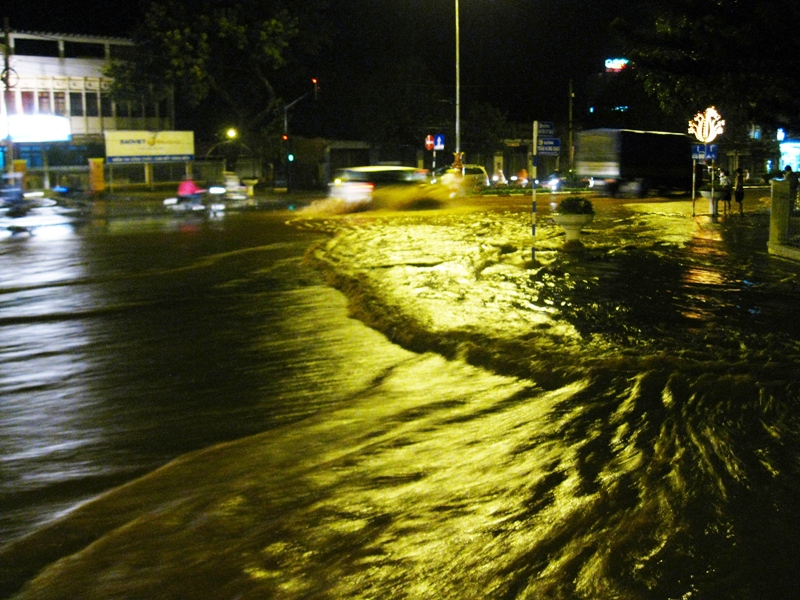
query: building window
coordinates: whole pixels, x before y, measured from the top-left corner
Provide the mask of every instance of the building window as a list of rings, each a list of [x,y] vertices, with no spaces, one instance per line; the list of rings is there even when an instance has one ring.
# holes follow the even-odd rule
[[[77,116],[84,116],[83,99],[83,94],[79,92],[69,92],[70,115],[74,117]]]
[[[41,114],[53,114],[50,92],[40,91],[38,95],[38,112]]]
[[[5,96],[5,102],[7,114],[17,114],[17,107],[16,98],[15,94],[13,90],[7,90],[4,92]]]
[[[53,96],[54,102],[55,114],[59,116],[67,116],[66,96],[65,92],[54,92]]]
[[[35,113],[35,93],[31,91],[22,91],[21,94],[22,106],[23,114],[27,114],[29,115]]]
[[[99,116],[99,102],[97,93],[93,92],[88,92],[85,97],[86,99],[86,116],[91,117],[95,117]]]
[[[113,117],[113,107],[110,95],[106,94],[100,94],[101,112],[101,117]]]

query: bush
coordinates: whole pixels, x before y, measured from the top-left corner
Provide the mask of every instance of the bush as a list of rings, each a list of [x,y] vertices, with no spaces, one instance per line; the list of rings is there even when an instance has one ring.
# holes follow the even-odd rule
[[[585,198],[577,196],[570,196],[560,201],[556,212],[562,214],[594,214],[592,202]]]

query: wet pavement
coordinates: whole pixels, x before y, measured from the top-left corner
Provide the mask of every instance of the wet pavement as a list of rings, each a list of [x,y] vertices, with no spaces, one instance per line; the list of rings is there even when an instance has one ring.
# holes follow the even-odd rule
[[[745,216],[692,217],[690,201],[596,202],[597,216],[583,234],[583,252],[562,253],[563,232],[548,219],[547,198],[540,198],[535,257],[532,262],[530,201],[523,198],[467,200],[442,210],[331,214],[324,209],[266,217],[249,215],[213,223],[120,227],[125,243],[97,231],[80,234],[96,261],[55,259],[59,269],[27,267],[25,285],[4,280],[3,328],[57,326],[41,349],[28,336],[2,348],[24,371],[2,382],[20,401],[2,409],[44,431],[40,468],[64,473],[49,425],[67,422],[75,440],[66,460],[113,464],[101,439],[137,438],[119,457],[146,472],[158,459],[199,448],[144,476],[118,474],[129,481],[0,551],[5,594],[28,582],[16,598],[367,598],[514,597],[547,598],[784,598],[794,596],[798,549],[798,381],[798,266],[766,255],[767,213],[761,192],[751,192]],[[77,423],[18,408],[31,392],[44,403],[74,398]],[[21,449],[4,463],[21,469],[32,435],[21,425],[14,439]],[[83,382],[58,360],[62,353],[83,354]],[[76,304],[93,318],[65,318]],[[38,382],[29,378],[34,364],[46,364]],[[197,351],[173,362],[176,346]],[[138,454],[158,437],[152,457]],[[14,257],[20,249],[6,245],[3,254]]]

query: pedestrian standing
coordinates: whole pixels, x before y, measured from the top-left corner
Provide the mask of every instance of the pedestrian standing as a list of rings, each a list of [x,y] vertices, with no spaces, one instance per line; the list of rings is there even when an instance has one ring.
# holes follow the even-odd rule
[[[745,175],[741,167],[735,170],[734,187],[734,198],[738,205],[739,212],[740,216],[743,215],[744,182]]]
[[[727,214],[732,211],[732,206],[731,202],[732,198],[732,183],[727,171],[721,169],[719,181],[720,186],[723,191],[722,202],[723,200],[724,213]]]
[[[798,187],[798,179],[797,174],[793,171],[791,166],[787,165],[784,170],[784,178],[789,184],[789,202],[791,211],[795,213]]]

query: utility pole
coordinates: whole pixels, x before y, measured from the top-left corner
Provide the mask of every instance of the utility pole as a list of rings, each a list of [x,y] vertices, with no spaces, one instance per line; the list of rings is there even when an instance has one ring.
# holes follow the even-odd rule
[[[11,79],[13,71],[10,66],[10,54],[11,50],[9,21],[6,16],[4,19],[4,42],[3,46],[4,66],[1,77],[4,85],[4,89],[6,106],[6,123],[7,133],[5,142],[6,146],[5,161],[6,171],[10,173],[13,172],[14,151],[10,128],[10,122],[8,118],[10,108],[8,102],[11,98],[10,92],[12,88]]]
[[[460,143],[461,139],[460,124],[460,98],[461,94],[460,85],[460,26],[459,1],[455,0],[455,57],[456,75],[455,122],[455,135],[456,139],[455,144],[457,160],[460,153]]]
[[[572,79],[569,80],[569,101],[568,105],[569,109],[569,128],[568,132],[569,140],[568,138],[569,166],[569,173],[572,174],[574,170],[574,158],[573,135],[573,102],[574,96]]]

